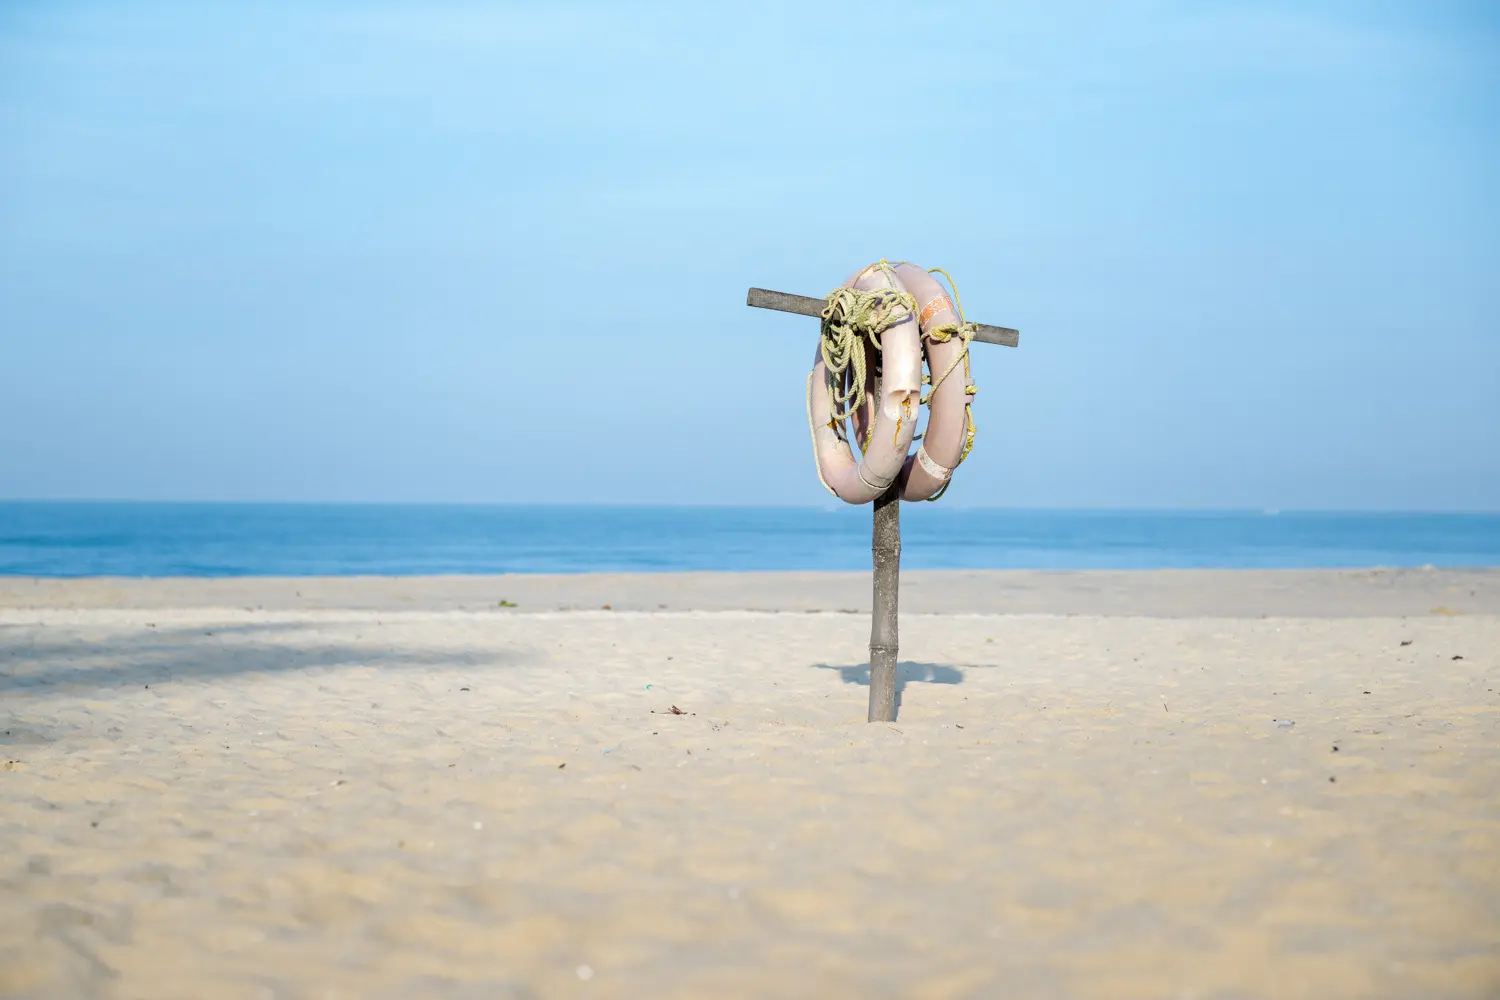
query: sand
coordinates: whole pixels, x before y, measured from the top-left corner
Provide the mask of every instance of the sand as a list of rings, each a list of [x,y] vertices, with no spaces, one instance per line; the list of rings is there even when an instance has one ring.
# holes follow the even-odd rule
[[[334,580],[0,582],[0,995],[32,998],[783,997],[1498,997],[1500,982],[1500,572],[1380,571],[1359,573],[909,574],[904,583],[902,706],[896,724],[865,725],[868,582],[856,573]]]

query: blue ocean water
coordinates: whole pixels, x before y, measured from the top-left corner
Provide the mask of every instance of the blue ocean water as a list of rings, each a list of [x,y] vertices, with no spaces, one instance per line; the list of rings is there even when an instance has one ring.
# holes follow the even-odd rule
[[[870,509],[658,507],[0,502],[0,575],[95,576],[383,575],[611,571],[860,569],[869,567]],[[1253,513],[1021,511],[906,504],[902,507],[903,566],[910,568],[1282,568],[1388,566],[1500,566],[1500,514]]]

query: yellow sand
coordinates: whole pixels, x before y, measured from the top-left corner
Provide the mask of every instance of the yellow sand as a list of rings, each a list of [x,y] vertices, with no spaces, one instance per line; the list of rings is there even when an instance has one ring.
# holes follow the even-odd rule
[[[450,584],[408,581],[235,582],[234,607],[190,606],[191,583],[8,583],[0,602],[0,995],[43,998],[828,997],[1500,997],[1500,626],[1493,575],[1465,577],[1470,606],[1458,609],[1451,575],[1409,585],[1409,616],[1358,617],[1360,589],[1305,575],[1345,617],[1234,617],[1236,576],[1219,574],[1185,588],[1211,616],[909,613],[902,618],[904,701],[896,725],[864,724],[866,615],[821,611],[528,611],[525,580],[489,580],[491,606],[454,610],[432,596]],[[996,594],[1048,587],[1059,612],[1153,575],[973,576]],[[716,579],[713,601],[742,585],[746,605],[802,602],[811,583],[767,576]],[[621,606],[672,581],[613,577]],[[317,610],[285,605],[301,586],[322,595]],[[592,601],[600,579],[575,584]]]

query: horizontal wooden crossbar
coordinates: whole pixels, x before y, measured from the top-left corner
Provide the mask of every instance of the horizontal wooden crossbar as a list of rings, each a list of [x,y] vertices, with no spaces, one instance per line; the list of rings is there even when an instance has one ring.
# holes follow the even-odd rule
[[[826,299],[817,298],[751,287],[748,293],[747,306],[779,311],[812,317],[820,317],[827,304]],[[985,324],[977,324],[973,341],[1017,348],[1019,340],[1019,330]]]

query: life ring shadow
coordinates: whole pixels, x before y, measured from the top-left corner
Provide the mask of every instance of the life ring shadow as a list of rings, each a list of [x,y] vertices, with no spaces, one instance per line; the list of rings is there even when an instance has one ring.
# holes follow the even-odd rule
[[[954,685],[963,683],[966,674],[962,668],[949,665],[908,661],[902,661],[897,663],[896,680],[896,705],[899,710],[905,687],[910,683],[924,683]],[[866,664],[843,666],[824,664],[814,664],[816,669],[837,670],[843,683],[869,687],[870,681],[870,665]]]

